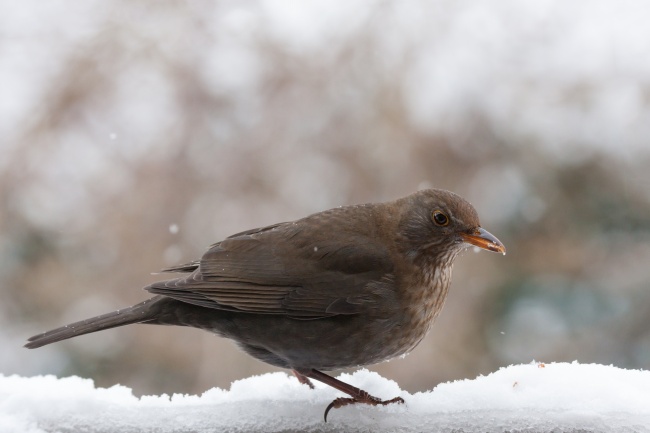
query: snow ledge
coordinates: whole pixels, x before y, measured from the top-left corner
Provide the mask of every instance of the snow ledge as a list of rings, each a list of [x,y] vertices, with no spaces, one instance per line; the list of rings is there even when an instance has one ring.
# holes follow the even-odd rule
[[[229,390],[213,388],[199,396],[186,395],[134,397],[129,388],[117,385],[108,389],[95,388],[92,380],[73,377],[58,379],[53,376],[24,377],[0,375],[0,432],[12,433],[75,432],[209,432],[334,431],[363,432],[401,431],[472,432],[476,431],[563,432],[583,431],[596,432],[650,432],[650,371],[620,369],[615,366],[568,363],[514,365],[475,379],[441,384],[429,392],[410,394],[399,389],[396,383],[366,369],[338,377],[383,399],[401,396],[407,403],[383,407],[351,406],[330,411],[328,424],[322,418],[325,407],[341,393],[319,383],[311,390],[286,373],[271,373],[234,382]]]

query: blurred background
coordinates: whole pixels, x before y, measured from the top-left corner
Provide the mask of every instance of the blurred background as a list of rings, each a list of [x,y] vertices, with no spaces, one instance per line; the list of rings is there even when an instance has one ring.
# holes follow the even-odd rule
[[[426,340],[408,357],[373,367],[411,392],[429,389],[442,381],[471,378],[513,363],[565,361],[610,364],[627,368],[650,368],[650,26],[650,3],[641,0],[599,1],[438,0],[417,2],[383,1],[168,1],[112,0],[76,2],[0,1],[0,373],[78,375],[94,379],[99,387],[123,383],[138,394],[199,392],[273,369],[241,353],[229,341],[192,329],[133,326],[86,336],[33,351],[21,347],[27,337],[53,327],[136,303],[149,296],[139,288],[164,277],[151,272],[198,258],[210,244],[238,231],[300,217],[338,205],[390,200],[430,186],[452,190],[468,198],[480,212],[483,226],[506,243],[508,256],[469,251],[456,262],[452,288],[445,308]]]

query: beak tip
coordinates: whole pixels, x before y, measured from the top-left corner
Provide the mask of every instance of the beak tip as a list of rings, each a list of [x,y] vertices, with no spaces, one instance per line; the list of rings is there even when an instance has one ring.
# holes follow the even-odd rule
[[[464,241],[464,242],[489,251],[494,252],[500,253],[506,256],[506,249],[504,245],[494,236],[486,230],[479,227],[475,232],[470,234],[468,233],[461,235]]]
[[[500,253],[503,255],[506,255],[506,249],[504,245],[498,241],[492,243],[493,250],[492,251]]]
[[[488,250],[494,252],[501,253],[502,255],[506,255],[506,248],[502,244],[498,244],[492,243],[488,246]]]

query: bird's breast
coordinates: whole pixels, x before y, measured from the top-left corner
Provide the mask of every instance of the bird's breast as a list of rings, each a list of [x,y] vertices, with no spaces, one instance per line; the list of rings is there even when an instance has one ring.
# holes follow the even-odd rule
[[[395,355],[401,355],[409,352],[426,336],[432,324],[444,305],[451,279],[451,266],[431,267],[422,269],[421,276],[418,282],[405,292],[402,304],[403,308],[403,316],[399,327],[400,341],[399,347],[401,352]]]

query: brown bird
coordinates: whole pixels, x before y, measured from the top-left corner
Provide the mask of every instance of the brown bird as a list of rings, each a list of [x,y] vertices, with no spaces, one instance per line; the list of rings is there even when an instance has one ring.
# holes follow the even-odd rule
[[[324,419],[331,409],[355,403],[382,405],[404,401],[399,397],[384,401],[322,372],[377,363],[408,353],[423,339],[442,307],[449,288],[453,261],[463,249],[472,246],[505,254],[505,248],[499,240],[481,227],[475,207],[459,196],[444,190],[428,189],[391,202],[341,207],[317,213],[295,221],[276,224],[235,234],[211,246],[200,260],[164,270],[189,274],[149,285],[144,289],[157,295],[134,306],[81,321],[31,337],[25,347],[34,348],[80,335],[134,323],[187,326],[199,328],[233,340],[248,354],[271,365],[292,370],[300,382],[313,387],[310,379],[318,380],[350,396],[334,400],[326,409]]]

